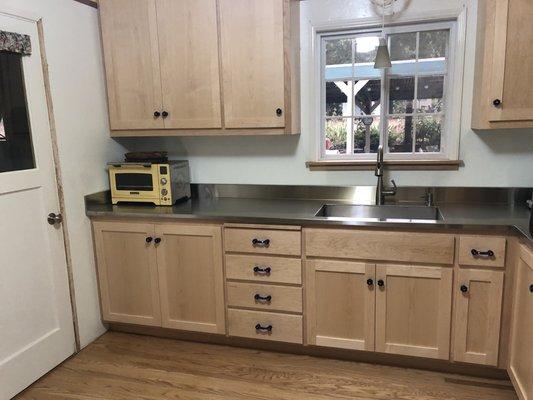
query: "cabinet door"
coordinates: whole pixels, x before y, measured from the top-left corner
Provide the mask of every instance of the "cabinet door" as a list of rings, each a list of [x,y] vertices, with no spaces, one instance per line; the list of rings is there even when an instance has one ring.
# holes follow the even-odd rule
[[[164,119],[165,129],[182,129],[221,128],[221,110],[218,43],[216,0],[157,0],[157,17],[162,85],[163,107],[169,116]]]
[[[226,128],[281,128],[285,126],[284,110],[285,106],[284,49],[284,0],[220,0],[220,21],[223,89],[225,124]],[[281,113],[276,113],[279,108]]]
[[[500,271],[474,270],[460,270],[456,280],[455,290],[454,329],[454,360],[457,361],[497,366],[498,358],[502,297],[504,273]]]
[[[449,359],[451,316],[452,269],[444,267],[432,267],[388,265],[377,265],[376,270],[377,285],[376,290],[376,351],[380,352],[430,358]]]
[[[513,311],[511,332],[510,361],[508,371],[517,392],[521,400],[529,400],[533,399],[533,288],[533,251],[523,246],[521,252],[521,257],[517,266],[514,293]]]
[[[160,309],[156,255],[153,242],[154,230],[154,224],[111,222],[97,222],[93,223],[103,321],[111,322],[132,323],[142,325],[161,326],[161,313]]]
[[[527,85],[533,78],[533,52],[529,51],[533,37],[533,2],[529,0],[496,0],[494,6],[494,45],[490,86],[490,102],[500,101],[492,104],[489,118],[490,122],[509,121],[533,121],[533,99],[531,87]]]
[[[154,117],[154,112],[162,110],[161,82],[157,34],[157,28],[155,0],[100,0],[99,5],[107,84],[108,103],[111,129],[116,130],[139,129],[155,129],[164,127],[163,119]]]
[[[157,247],[157,257],[159,273],[161,304],[163,327],[210,333],[225,333],[224,312],[224,307],[221,226],[199,226],[176,224],[156,225],[156,238],[161,240]]]
[[[374,350],[374,309],[375,299],[374,286],[375,264],[322,260],[313,260],[306,263],[307,282],[306,286],[307,312],[307,339],[309,344],[323,346],[359,350]]]

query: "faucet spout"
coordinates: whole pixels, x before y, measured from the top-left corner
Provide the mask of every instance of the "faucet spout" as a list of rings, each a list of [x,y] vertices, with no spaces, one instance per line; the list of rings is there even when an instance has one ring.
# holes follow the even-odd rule
[[[375,175],[378,179],[377,180],[376,194],[375,203],[377,205],[383,205],[385,202],[385,196],[394,196],[397,191],[397,187],[395,182],[393,179],[391,182],[393,186],[390,188],[385,188],[383,183],[384,167],[384,162],[383,145],[379,145],[377,153],[377,159],[375,171]]]

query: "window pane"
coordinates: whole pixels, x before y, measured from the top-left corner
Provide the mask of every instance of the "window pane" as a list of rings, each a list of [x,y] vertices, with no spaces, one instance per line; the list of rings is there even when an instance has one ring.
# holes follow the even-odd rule
[[[30,169],[35,168],[32,141],[28,116],[22,66],[22,57],[20,54],[1,52],[0,55],[0,172],[5,172]]]
[[[334,118],[330,119],[326,119],[325,128],[325,154],[327,155],[346,154],[347,135],[348,129],[348,119],[342,118]]]
[[[446,56],[446,49],[448,41],[448,35],[449,33],[446,29],[441,31],[432,31],[420,32],[419,47],[419,58],[421,59],[438,58]]]
[[[367,153],[376,153],[380,140],[380,118],[376,117],[366,117],[354,120],[354,154]]]
[[[354,114],[355,116],[366,115],[379,115],[381,110],[380,106],[381,102],[381,80],[360,80],[355,82],[354,87],[355,102],[354,103],[355,110]]]
[[[352,81],[336,81],[334,82],[326,82],[326,116],[351,116],[351,107],[347,100],[351,97],[352,89]]]
[[[389,118],[387,130],[389,153],[412,153],[413,147],[413,116],[408,116],[406,117],[397,117]]]
[[[443,111],[444,76],[430,76],[428,77],[420,77],[418,81],[417,96],[417,113],[438,113]]]
[[[415,77],[407,77],[405,78],[391,79],[389,85],[389,114],[402,114],[406,113],[409,114],[413,113],[415,88]]]
[[[365,36],[361,37],[355,37],[355,63],[371,63],[373,67],[377,51],[377,47],[379,46],[379,36]]]
[[[416,33],[405,33],[401,34],[396,34],[390,35],[390,53],[391,61],[412,60],[416,60]]]
[[[416,152],[440,152],[441,143],[442,121],[442,117],[438,116],[425,116],[417,119],[416,124]]]
[[[326,40],[326,65],[348,64],[352,64],[352,39],[339,39],[335,40]]]

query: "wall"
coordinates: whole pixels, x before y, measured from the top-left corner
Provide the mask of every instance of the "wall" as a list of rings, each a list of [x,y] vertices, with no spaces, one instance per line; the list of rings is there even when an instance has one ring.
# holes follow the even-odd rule
[[[296,137],[173,138],[168,139],[120,140],[131,149],[168,149],[175,158],[184,157],[190,159],[193,182],[200,183],[283,184],[304,185],[375,185],[375,178],[372,171],[322,172],[309,172],[304,163],[312,158],[315,133],[312,123],[315,113],[312,103],[313,96],[311,84],[312,79],[311,26],[341,20],[356,24],[358,18],[367,18],[374,15],[369,0],[306,0],[301,3],[302,119],[302,136]],[[533,130],[518,132],[475,133],[469,128],[472,101],[477,0],[466,0],[468,7],[468,15],[462,115],[460,137],[460,157],[466,165],[458,171],[411,172],[400,171],[391,174],[400,186],[533,186]],[[430,14],[434,15],[461,7],[463,0],[399,0],[405,8],[401,17],[413,17]]]
[[[108,188],[107,175],[104,167],[106,162],[113,159],[120,159],[124,149],[117,143],[109,138],[103,67],[97,13],[95,9],[71,0],[0,0],[0,7],[8,7],[15,10],[27,11],[43,19],[45,44],[49,66],[51,87],[64,189],[67,221],[70,239],[81,343],[85,346],[105,331],[100,318],[90,225],[84,210],[84,195]]]

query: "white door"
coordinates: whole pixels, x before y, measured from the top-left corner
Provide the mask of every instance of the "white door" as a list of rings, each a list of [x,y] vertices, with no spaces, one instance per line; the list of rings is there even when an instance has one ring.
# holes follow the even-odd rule
[[[36,20],[10,15],[0,8],[0,30],[25,34],[31,36],[32,54],[21,57],[22,69],[2,51],[0,55],[0,108],[2,115],[0,130],[0,399],[9,399],[75,352],[75,344],[62,230],[60,226],[52,226],[47,223],[47,215],[59,210],[50,132]],[[26,92],[20,91],[21,83]]]

